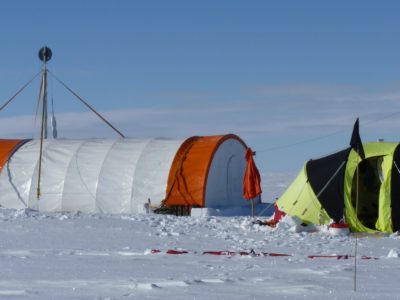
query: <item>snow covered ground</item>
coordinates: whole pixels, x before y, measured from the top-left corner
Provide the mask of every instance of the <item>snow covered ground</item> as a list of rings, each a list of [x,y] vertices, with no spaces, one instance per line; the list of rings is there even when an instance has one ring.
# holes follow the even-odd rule
[[[275,229],[252,224],[250,217],[182,217],[155,215],[127,215],[123,216],[74,214],[46,214],[25,210],[0,209],[0,299],[231,299],[398,299],[400,292],[398,281],[400,265],[400,235],[363,235],[358,238],[357,291],[353,292],[353,259],[319,258],[309,259],[309,255],[353,255],[355,236],[333,237],[326,231],[296,232],[294,225],[289,218]],[[254,251],[255,255],[219,255],[203,254],[204,251],[222,251]],[[189,251],[185,254],[165,254],[168,249]],[[259,253],[272,253],[287,254],[291,256],[264,256]],[[152,253],[151,249],[158,249],[161,253]],[[360,259],[368,255],[373,259]]]

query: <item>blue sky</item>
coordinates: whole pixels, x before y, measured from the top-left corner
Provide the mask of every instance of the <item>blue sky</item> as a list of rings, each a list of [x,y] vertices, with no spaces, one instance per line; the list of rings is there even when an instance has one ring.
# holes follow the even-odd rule
[[[6,101],[42,67],[36,55],[41,46],[48,45],[54,52],[48,68],[103,114],[126,135],[132,137],[161,137],[184,138],[194,135],[237,133],[258,153],[256,159],[262,172],[297,171],[306,160],[325,155],[347,146],[355,118],[360,117],[361,135],[364,141],[381,139],[398,141],[400,109],[400,76],[399,1],[237,1],[233,0],[205,1],[15,1],[2,2],[0,13],[0,101]],[[54,80],[49,81],[49,95],[54,99],[60,135],[64,137],[114,137],[114,133],[99,121]],[[0,115],[0,136],[5,137],[38,137],[38,129],[33,120],[39,87],[37,80]]]

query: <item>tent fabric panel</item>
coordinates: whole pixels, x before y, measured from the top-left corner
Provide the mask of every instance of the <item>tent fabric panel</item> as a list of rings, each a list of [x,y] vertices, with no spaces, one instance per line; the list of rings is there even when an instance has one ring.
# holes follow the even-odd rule
[[[351,148],[346,149],[318,159],[308,161],[306,167],[307,177],[314,192],[322,206],[327,212],[330,217],[336,222],[342,219],[344,215],[344,183],[345,165]]]
[[[247,203],[243,197],[243,181],[246,165],[246,161],[245,157],[246,147],[236,139],[228,139],[221,143],[214,156],[209,170],[206,188],[206,198],[205,203],[206,207],[214,208],[232,206],[242,206]]]
[[[200,207],[205,207],[205,188],[208,170],[211,163],[212,157],[218,142],[224,137],[222,136],[215,136],[211,137],[202,137],[196,140],[190,149],[182,168],[182,176],[184,180],[183,186],[188,187],[180,190],[181,192],[186,190],[185,201],[181,201],[177,204],[186,205],[192,205]]]
[[[92,212],[96,212],[96,193],[98,184],[98,180],[103,162],[109,150],[115,142],[115,140],[94,139],[83,142],[72,158],[72,159],[68,168],[64,186],[62,201],[62,211],[71,211]]]
[[[365,152],[365,158],[373,157],[378,156],[393,155],[398,145],[398,143],[392,142],[367,142],[369,143],[364,143],[363,145]]]
[[[287,214],[289,213],[293,205],[298,199],[303,191],[303,190],[308,183],[308,181],[305,170],[305,166],[303,166],[303,167],[296,177],[285,191],[279,198],[276,203],[276,204],[279,209]]]
[[[391,174],[391,182],[390,186],[391,190],[391,210],[392,228],[394,232],[399,231],[400,229],[400,171],[396,168],[400,168],[400,147],[398,146],[395,151],[393,157],[393,162]],[[396,165],[393,164],[396,163]]]
[[[344,191],[345,195],[345,204],[346,212],[345,210],[346,222],[348,223],[351,230],[357,232],[367,232],[371,233],[375,232],[375,230],[368,228],[361,223],[358,218],[356,214],[356,210],[352,203],[352,195],[353,179],[356,175],[356,170],[358,165],[361,161],[361,159],[357,153],[353,150],[351,150],[348,158],[348,162],[346,166],[345,177]],[[369,153],[368,148],[363,145],[366,157],[369,157]]]
[[[151,206],[158,207],[165,198],[165,193],[167,186],[168,177],[174,157],[183,142],[182,140],[154,139],[148,143],[142,152],[137,164],[132,185],[132,202],[131,213],[140,213],[145,212],[145,204],[148,203],[149,198]]]
[[[17,149],[9,160],[4,169],[0,174],[0,205],[9,208],[21,209],[29,207],[35,209],[35,203],[31,203],[30,198],[30,190],[34,187],[36,191],[37,181],[32,184],[32,178],[34,177],[35,169],[39,156],[39,144],[37,140],[30,140]],[[46,141],[43,145],[43,149],[47,148],[48,144]]]
[[[357,153],[352,150],[349,155],[348,162],[346,166],[345,179],[345,188],[344,186],[345,196],[346,219],[350,226],[351,230],[361,232],[376,232],[376,229],[384,231],[391,232],[391,218],[387,219],[390,213],[388,209],[388,203],[391,203],[392,196],[388,193],[389,185],[391,185],[392,178],[386,174],[384,182],[381,185],[379,193],[379,214],[375,229],[368,228],[361,223],[356,214],[356,210],[352,202],[352,190],[353,180],[356,180],[356,173],[357,167],[361,160]],[[398,146],[398,143],[382,142],[374,142],[372,143],[367,143],[363,144],[366,159],[374,157],[383,157],[384,161],[389,162],[390,160],[385,159],[385,156],[392,156]],[[388,173],[390,168],[387,162],[382,166]]]
[[[232,139],[236,139],[245,145],[240,138],[232,134],[224,135],[200,137],[192,137],[184,142],[174,159],[169,176],[165,203],[167,206],[182,205],[187,205],[199,207],[205,207],[205,197],[208,174],[214,155],[218,148],[225,140]]]
[[[352,192],[353,180],[356,180],[357,165],[361,163],[361,159],[357,153],[353,150],[351,150],[346,167],[344,191],[345,195],[346,220],[352,231],[363,232],[376,232],[378,228],[372,229],[367,227],[362,224],[357,216],[355,207],[352,203]],[[390,226],[388,222],[392,222],[384,218],[388,218],[388,203],[391,203],[391,196],[387,192],[391,181],[390,176],[385,175],[385,181],[390,180],[390,181],[381,183],[379,194],[379,214],[376,226],[383,229],[388,230]],[[365,159],[376,157],[392,156],[398,145],[397,143],[390,143],[377,142],[373,143],[369,143],[363,144],[365,155]],[[383,168],[389,173],[388,163],[384,163]],[[386,162],[390,162],[390,160],[386,160]],[[388,232],[392,232],[391,228]]]
[[[3,170],[4,166],[8,161],[12,154],[22,145],[29,140],[14,139],[12,140],[0,139],[0,172]]]
[[[30,173],[29,176],[30,183],[28,193],[28,207],[34,210],[39,210],[39,206],[37,196],[38,171],[39,167],[39,158],[40,144],[40,140],[34,140],[32,144],[32,148],[30,149],[29,154],[31,156],[30,160],[28,157],[28,153],[25,154],[26,156],[23,161],[24,165],[24,168],[28,169]],[[50,140],[43,141],[43,146],[42,151],[44,152],[50,144]]]
[[[66,178],[67,170],[76,151],[84,141],[76,140],[53,140],[51,141],[47,141],[48,146],[43,150],[42,159],[41,176],[40,189],[41,193],[39,199],[36,204],[37,196],[37,172],[35,172],[34,177],[35,188],[31,188],[30,195],[30,203],[35,203],[40,211],[53,212],[62,210],[62,197],[64,189],[64,183]]]
[[[190,205],[190,197],[191,199],[190,191],[187,190],[187,186],[184,172],[183,167],[187,159],[188,154],[191,149],[195,143],[201,137],[195,136],[187,139],[183,142],[179,149],[176,153],[172,163],[168,177],[167,187],[166,192],[165,201],[165,205],[169,206],[178,205]]]
[[[132,185],[135,169],[143,150],[149,142],[148,140],[119,139],[112,147],[104,160],[98,181],[98,186],[96,194],[96,205],[98,212],[118,213],[131,213],[131,205]]]
[[[283,211],[288,215],[292,216],[296,216],[304,222],[306,223],[321,224],[326,224],[330,218],[319,202],[307,178],[306,167],[305,165],[296,178],[276,203],[279,209]]]
[[[381,166],[383,177],[384,179],[380,187],[379,195],[378,212],[378,218],[375,225],[376,229],[383,232],[393,232],[392,215],[392,201],[393,195],[391,195],[391,186],[393,182],[392,173],[393,159],[393,155],[387,155],[383,157]]]
[[[18,154],[25,148],[29,148],[30,140],[11,140],[13,141],[4,147],[3,158],[3,164],[0,173],[0,205],[6,207],[20,209],[28,207],[28,202],[30,182],[30,175],[27,181],[26,179],[28,171],[23,166],[20,159],[25,157]],[[3,143],[8,140],[1,140],[1,144],[0,148],[3,148]],[[15,166],[21,172],[15,172]],[[22,173],[22,177],[18,173]]]
[[[305,188],[301,194],[298,202],[292,210],[291,214],[298,216],[304,223],[321,224],[319,225],[325,224],[329,222],[330,218],[326,211],[325,211],[316,197],[312,188],[308,183]]]

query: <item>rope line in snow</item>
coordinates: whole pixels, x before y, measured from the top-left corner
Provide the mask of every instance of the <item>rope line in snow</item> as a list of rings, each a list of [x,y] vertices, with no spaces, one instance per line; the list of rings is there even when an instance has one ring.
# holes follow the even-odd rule
[[[184,250],[179,250],[171,249],[163,251],[158,249],[153,249],[149,251],[152,254],[182,255],[190,254],[195,255],[203,255],[226,256],[240,256],[263,257],[291,257],[295,255],[291,254],[271,252],[255,252],[254,250],[246,251],[230,251],[226,250],[220,251],[206,251],[200,252]],[[340,260],[345,260],[355,258],[351,255],[344,254],[342,255],[308,255],[307,258],[312,259],[328,258]],[[359,259],[368,260],[378,260],[378,257],[366,256],[360,256]]]

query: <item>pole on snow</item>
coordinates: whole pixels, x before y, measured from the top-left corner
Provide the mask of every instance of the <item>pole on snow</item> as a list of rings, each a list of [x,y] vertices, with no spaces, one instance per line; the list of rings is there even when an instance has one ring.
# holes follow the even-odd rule
[[[358,117],[355,123],[353,129],[350,145],[353,150],[357,152],[360,160],[357,164],[356,171],[356,205],[355,209],[356,217],[356,223],[360,223],[358,214],[359,206],[359,199],[360,195],[359,190],[359,163],[365,159],[365,154],[362,143],[359,133],[359,121]],[[358,236],[355,232],[354,262],[354,266],[353,287],[354,291],[357,291],[357,263],[358,241]]]
[[[42,160],[43,150],[43,143],[47,136],[47,70],[46,63],[52,58],[52,53],[51,49],[45,46],[40,49],[38,54],[39,58],[43,63],[42,72],[42,85],[43,95],[42,99],[41,134],[40,141],[39,160],[38,171],[37,194],[37,199],[39,200],[41,193],[40,189],[41,175]]]

